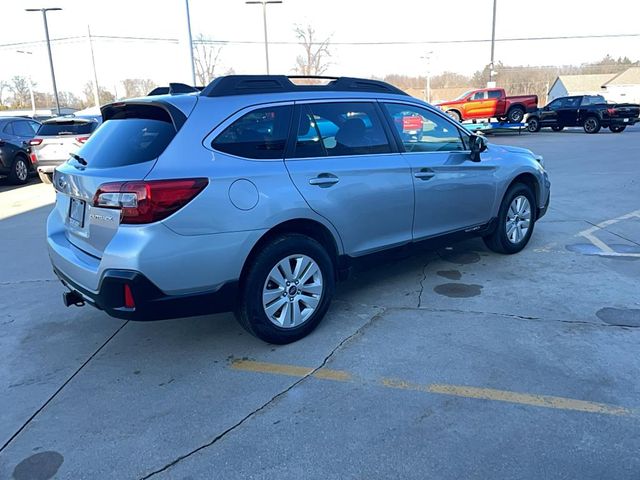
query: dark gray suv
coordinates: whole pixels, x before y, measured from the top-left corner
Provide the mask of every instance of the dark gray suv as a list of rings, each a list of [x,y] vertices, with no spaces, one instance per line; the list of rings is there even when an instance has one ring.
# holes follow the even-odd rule
[[[30,160],[28,152],[28,143],[34,136],[41,123],[31,119],[19,117],[0,117],[0,175],[8,177],[10,183],[17,184],[23,184],[27,182],[29,174],[34,171],[34,166]]]

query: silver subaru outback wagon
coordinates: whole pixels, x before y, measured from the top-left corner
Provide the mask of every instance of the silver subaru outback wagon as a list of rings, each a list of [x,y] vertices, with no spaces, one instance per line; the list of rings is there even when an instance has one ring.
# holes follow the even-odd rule
[[[270,343],[289,343],[310,334],[326,313],[337,281],[356,257],[429,239],[480,235],[492,251],[510,254],[522,250],[531,238],[535,222],[548,210],[550,184],[541,159],[527,149],[490,145],[429,105],[383,82],[341,77],[322,85],[301,85],[284,76],[230,76],[218,78],[199,93],[152,96],[103,106],[103,124],[73,157],[55,170],[53,183],[58,195],[47,225],[48,246],[53,269],[68,290],[64,295],[65,305],[91,304],[114,317],[136,320],[176,318],[234,310],[240,323],[251,333]]]

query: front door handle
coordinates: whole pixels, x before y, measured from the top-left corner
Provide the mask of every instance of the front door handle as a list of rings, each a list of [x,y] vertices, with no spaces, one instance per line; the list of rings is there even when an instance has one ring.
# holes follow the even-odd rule
[[[435,176],[436,172],[426,168],[414,173],[414,177],[423,180],[427,180]]]
[[[309,185],[321,186],[319,187],[325,188],[335,184],[339,182],[339,178],[333,174],[327,173],[322,173],[316,177],[309,180]]]

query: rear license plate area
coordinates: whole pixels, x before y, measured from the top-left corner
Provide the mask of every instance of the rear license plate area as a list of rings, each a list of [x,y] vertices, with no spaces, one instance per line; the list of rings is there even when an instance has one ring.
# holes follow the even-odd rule
[[[83,228],[84,224],[84,218],[85,214],[86,202],[75,198],[71,198],[69,210],[69,223],[77,227]]]

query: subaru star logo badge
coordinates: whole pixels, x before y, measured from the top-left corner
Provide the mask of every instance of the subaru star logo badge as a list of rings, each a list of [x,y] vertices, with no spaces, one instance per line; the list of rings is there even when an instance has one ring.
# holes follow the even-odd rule
[[[58,186],[60,189],[64,189],[67,185],[67,183],[63,175],[60,175],[58,178],[57,182]]]

